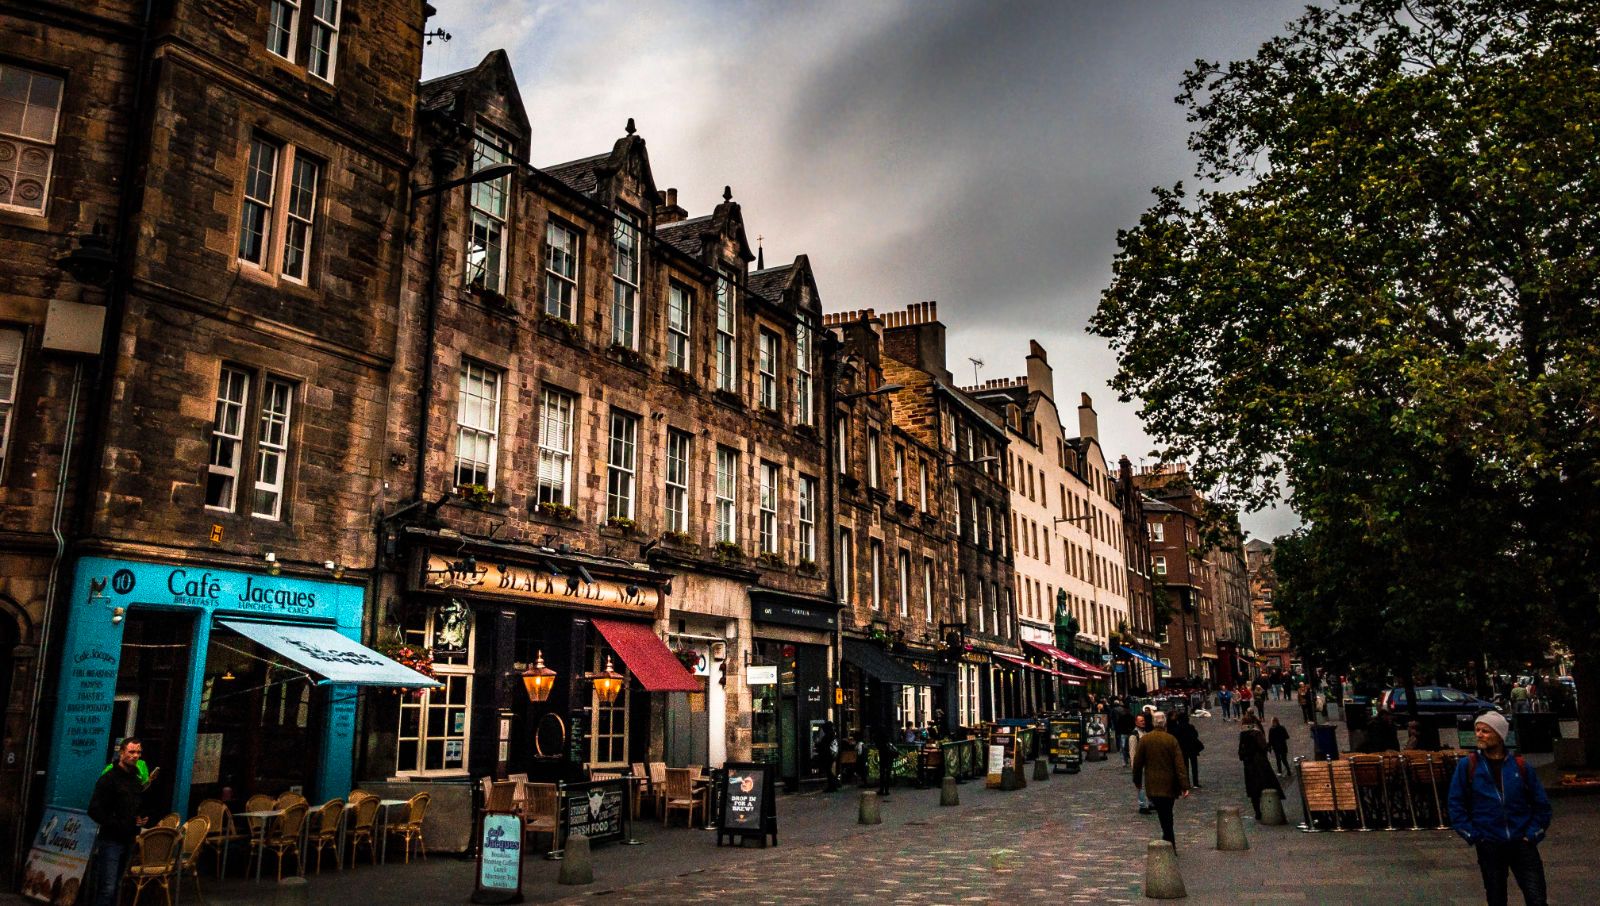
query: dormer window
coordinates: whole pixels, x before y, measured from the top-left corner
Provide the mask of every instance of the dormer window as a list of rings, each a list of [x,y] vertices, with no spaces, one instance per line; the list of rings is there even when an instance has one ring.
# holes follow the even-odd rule
[[[796,359],[795,406],[797,423],[804,426],[813,426],[815,422],[813,401],[814,389],[814,380],[812,370],[812,333],[807,321],[801,320],[796,327]]]
[[[736,285],[733,275],[726,271],[719,273],[716,291],[716,380],[718,389],[732,393],[737,393]]]
[[[639,229],[635,215],[620,209],[615,214],[613,245],[613,274],[612,343],[633,351],[639,349],[639,328],[638,293],[640,266]]]
[[[473,184],[470,193],[470,221],[465,274],[467,286],[498,293],[503,291],[504,282],[506,225],[510,182],[510,175]],[[499,136],[480,129],[474,137],[472,169],[474,173],[487,167],[511,162],[510,143]]]

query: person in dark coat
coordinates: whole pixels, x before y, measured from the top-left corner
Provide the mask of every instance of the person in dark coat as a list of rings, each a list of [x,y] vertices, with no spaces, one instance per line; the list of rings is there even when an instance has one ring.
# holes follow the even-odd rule
[[[1287,755],[1288,749],[1289,735],[1287,729],[1282,726],[1278,718],[1273,717],[1267,734],[1268,744],[1274,756],[1276,769],[1281,776],[1290,776],[1291,770]]]
[[[1191,787],[1198,788],[1204,787],[1198,780],[1198,757],[1204,748],[1204,744],[1200,739],[1197,729],[1192,725],[1187,714],[1181,713],[1175,717],[1170,733],[1178,740],[1187,768]]]
[[[1386,710],[1380,710],[1369,724],[1360,751],[1367,754],[1395,751],[1400,748],[1397,731],[1390,713]]]
[[[142,798],[147,785],[139,769],[143,743],[138,738],[130,737],[123,740],[118,749],[116,763],[101,775],[95,784],[87,810],[88,814],[99,826],[94,858],[96,875],[94,906],[114,906],[118,901],[118,887],[129,860],[137,835],[148,819],[142,812]]]
[[[1252,716],[1245,720],[1239,736],[1238,756],[1243,766],[1247,791],[1257,820],[1261,818],[1260,795],[1267,789],[1277,790],[1281,796],[1282,788],[1268,758],[1268,742],[1257,721]]]
[[[1160,712],[1152,712],[1151,717],[1152,728],[1140,737],[1135,747],[1132,763],[1132,778],[1141,795],[1146,797],[1159,818],[1163,839],[1175,846],[1173,807],[1176,799],[1189,796],[1190,786],[1178,742],[1166,729],[1166,716]]]
[[[835,726],[831,720],[824,720],[820,726],[814,754],[826,777],[826,791],[830,792],[839,790],[838,772],[836,767],[839,751],[839,741]]]
[[[1125,768],[1130,764],[1130,743],[1136,731],[1136,717],[1126,705],[1119,703],[1114,710],[1113,724],[1112,728],[1117,738],[1117,745],[1120,750]]]

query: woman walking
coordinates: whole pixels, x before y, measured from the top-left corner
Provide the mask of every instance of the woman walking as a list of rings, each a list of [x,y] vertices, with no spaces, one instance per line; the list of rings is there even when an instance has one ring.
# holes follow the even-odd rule
[[[1267,734],[1268,744],[1274,755],[1276,769],[1279,774],[1286,777],[1290,775],[1291,771],[1287,755],[1289,736],[1287,729],[1282,726],[1278,718],[1273,717]]]
[[[1238,755],[1243,766],[1247,791],[1257,820],[1261,818],[1260,802],[1263,791],[1270,789],[1278,791],[1281,797],[1282,789],[1268,759],[1268,743],[1258,721],[1252,715],[1244,719],[1239,737]]]

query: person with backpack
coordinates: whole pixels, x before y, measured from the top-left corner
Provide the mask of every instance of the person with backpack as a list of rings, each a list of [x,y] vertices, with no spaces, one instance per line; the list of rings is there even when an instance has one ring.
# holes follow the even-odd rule
[[[1478,716],[1473,727],[1479,750],[1458,761],[1450,786],[1448,805],[1452,828],[1475,849],[1489,905],[1507,904],[1507,872],[1514,876],[1528,906],[1546,906],[1546,880],[1537,844],[1546,836],[1552,817],[1551,804],[1535,772],[1529,768],[1521,755],[1512,755],[1504,744],[1510,728],[1506,717],[1493,710]]]

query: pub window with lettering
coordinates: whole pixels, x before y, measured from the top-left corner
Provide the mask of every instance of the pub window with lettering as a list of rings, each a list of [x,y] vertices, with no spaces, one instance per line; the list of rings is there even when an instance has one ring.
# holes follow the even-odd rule
[[[205,508],[212,510],[237,513],[243,505],[255,517],[271,520],[282,520],[290,469],[293,421],[297,384],[282,377],[259,373],[241,366],[223,365],[216,392],[205,486]],[[244,485],[244,499],[241,503],[240,485]]]
[[[396,748],[396,775],[463,774],[466,770],[471,727],[475,629],[469,618],[470,611],[453,601],[438,607],[415,607],[402,624],[402,642],[414,651],[432,651],[435,678],[443,686],[402,694]]]

